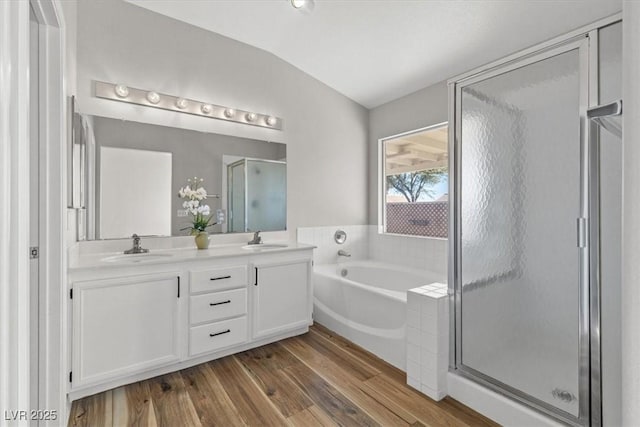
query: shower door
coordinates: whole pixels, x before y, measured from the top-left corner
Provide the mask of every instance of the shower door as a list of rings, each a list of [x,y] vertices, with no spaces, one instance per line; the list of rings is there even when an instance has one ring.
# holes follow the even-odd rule
[[[589,424],[589,273],[587,239],[588,191],[587,150],[584,113],[588,104],[588,37],[577,40],[472,76],[455,84],[455,178],[453,279],[455,290],[455,368],[465,376],[571,424]]]

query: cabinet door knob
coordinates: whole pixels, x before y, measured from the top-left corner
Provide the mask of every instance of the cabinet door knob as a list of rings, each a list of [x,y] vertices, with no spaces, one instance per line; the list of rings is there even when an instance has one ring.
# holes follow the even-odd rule
[[[212,337],[213,337],[224,334],[232,332],[228,329],[224,331],[211,334],[209,334],[211,338]]]
[[[232,277],[229,275],[225,276],[215,277],[210,278],[211,281],[227,279],[229,279]]]
[[[212,303],[208,304],[211,306],[215,306],[225,304],[227,304],[231,302],[231,300],[228,300],[224,301]]]

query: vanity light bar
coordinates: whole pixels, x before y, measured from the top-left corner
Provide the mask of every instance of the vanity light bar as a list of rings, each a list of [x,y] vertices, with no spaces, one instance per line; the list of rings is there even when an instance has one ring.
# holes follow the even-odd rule
[[[195,100],[129,87],[125,85],[95,81],[95,96],[101,98],[178,112],[256,126],[280,130],[282,129],[282,118],[217,105]]]

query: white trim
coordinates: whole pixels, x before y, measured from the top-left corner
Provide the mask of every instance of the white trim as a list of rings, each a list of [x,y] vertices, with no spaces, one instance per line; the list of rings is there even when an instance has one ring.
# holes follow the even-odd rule
[[[40,354],[39,409],[56,410],[59,418],[53,424],[67,421],[68,403],[66,398],[67,384],[67,344],[66,253],[64,242],[66,203],[66,158],[65,154],[66,116],[66,107],[63,82],[64,70],[64,23],[61,13],[61,7],[58,0],[30,0],[40,27],[40,104],[39,108],[40,126],[40,167],[41,179],[40,214],[40,267],[39,348]]]
[[[29,410],[30,400],[30,350],[29,325],[30,321],[29,248],[29,200],[28,189],[30,160],[29,155],[29,2],[0,2],[0,100],[0,188],[0,275],[0,408],[8,410]],[[1,416],[0,425],[7,425],[7,421]]]

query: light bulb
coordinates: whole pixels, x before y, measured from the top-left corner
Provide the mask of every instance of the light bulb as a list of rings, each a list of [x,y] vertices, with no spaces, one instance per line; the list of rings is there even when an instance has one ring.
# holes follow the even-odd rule
[[[157,104],[160,100],[160,96],[157,92],[153,91],[149,91],[151,92],[148,92],[146,97],[149,102],[153,104]]]
[[[212,110],[212,106],[209,104],[203,104],[201,107],[201,109],[202,113],[206,114],[210,114]]]
[[[256,118],[257,117],[255,113],[247,113],[245,116],[246,120],[250,122],[253,122]]]
[[[228,108],[224,110],[224,113],[225,117],[229,118],[233,118],[235,115],[235,110],[231,108]]]
[[[313,0],[290,0],[290,3],[293,8],[305,14],[309,14],[314,11],[315,5],[315,1]]]
[[[180,109],[185,109],[187,106],[187,100],[183,98],[178,98],[175,103],[176,107]]]
[[[265,119],[266,124],[270,126],[274,126],[275,125],[277,121],[276,117],[270,116]]]
[[[117,96],[121,98],[126,98],[129,94],[129,90],[127,86],[120,84],[119,84],[115,86],[114,91]]]

